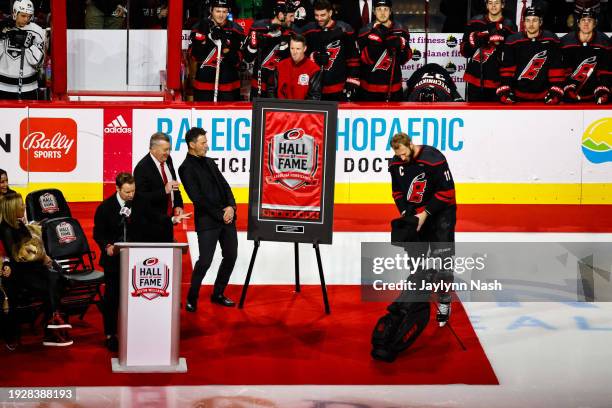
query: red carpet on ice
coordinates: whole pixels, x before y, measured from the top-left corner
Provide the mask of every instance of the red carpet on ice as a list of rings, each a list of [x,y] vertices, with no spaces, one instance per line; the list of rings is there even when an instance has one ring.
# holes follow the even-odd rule
[[[359,286],[327,286],[332,314],[325,316],[320,286],[303,286],[300,294],[294,293],[293,286],[251,285],[244,310],[226,308],[211,304],[208,300],[211,287],[202,287],[198,313],[181,312],[181,333],[180,356],[187,358],[188,374],[112,374],[110,358],[114,356],[103,347],[102,317],[96,308],[91,308],[83,321],[72,318],[74,345],[66,348],[50,348],[41,346],[42,333],[36,334],[24,326],[23,344],[15,352],[1,351],[0,386],[145,386],[182,385],[337,385],[470,384],[499,384],[496,375],[461,304],[453,303],[452,326],[468,350],[463,350],[448,328],[439,328],[433,315],[429,325],[418,340],[392,364],[374,361],[369,355],[372,329],[380,316],[385,313],[386,303],[361,302]],[[385,231],[389,225],[380,221],[394,217],[394,209],[389,206],[376,206],[377,217],[372,217],[372,211],[353,211],[347,206],[336,206],[335,230],[343,231],[361,229],[371,231]],[[70,203],[74,218],[79,219],[88,237],[92,249],[97,250],[91,236],[96,203]],[[183,294],[190,276],[191,265],[188,254],[183,256]],[[236,300],[240,298],[241,286],[230,286],[225,294]],[[176,240],[186,242],[185,231],[177,227]],[[246,227],[246,221],[239,219],[238,228],[243,231]]]
[[[0,372],[0,385],[5,386],[100,386],[227,385],[289,385],[312,384],[324,385],[411,384],[498,384],[495,374],[461,305],[455,302],[452,318],[453,327],[467,348],[463,350],[448,328],[441,328],[433,321],[411,348],[391,364],[374,361],[369,356],[371,331],[378,318],[384,311],[385,305],[380,303],[361,303],[359,286],[330,286],[329,291],[332,315],[324,315],[320,286],[305,286],[300,294],[294,294],[292,286],[251,286],[244,310],[230,309],[210,304],[207,300],[211,288],[204,286],[197,314],[181,313],[181,356],[187,358],[188,374],[112,374],[110,360],[112,355],[103,348],[103,333],[101,317],[96,309],[91,309],[83,321],[72,319],[75,345],[65,348],[48,348],[40,345],[41,336],[27,332],[22,346],[15,352],[2,351],[1,356],[3,368]],[[236,300],[239,296],[240,287],[229,287],[227,293]]]

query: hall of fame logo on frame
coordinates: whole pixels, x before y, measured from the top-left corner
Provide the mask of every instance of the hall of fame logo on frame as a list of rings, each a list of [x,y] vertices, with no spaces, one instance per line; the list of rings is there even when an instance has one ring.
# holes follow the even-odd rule
[[[278,241],[331,243],[333,212],[337,110],[337,103],[332,102],[290,101],[265,99],[255,101],[253,108],[253,131],[252,140],[248,239]]]

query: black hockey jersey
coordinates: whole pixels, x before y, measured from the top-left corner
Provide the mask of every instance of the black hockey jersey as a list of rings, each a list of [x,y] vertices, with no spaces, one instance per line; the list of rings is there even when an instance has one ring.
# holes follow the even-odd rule
[[[289,47],[289,42],[291,35],[295,32],[290,28],[284,27],[273,24],[270,19],[266,19],[255,21],[252,25],[247,38],[243,47],[243,53],[245,61],[254,63],[251,83],[252,89],[258,90],[261,85],[261,95],[265,96],[267,84],[271,81],[271,76],[277,64],[281,60],[290,56]],[[257,48],[251,48],[250,36],[256,36]]]
[[[359,59],[354,38],[354,31],[350,25],[341,21],[333,21],[330,27],[322,28],[316,23],[309,23],[303,27],[301,34],[307,39],[307,52],[311,58],[316,53],[327,52],[329,56],[329,61],[322,71],[323,82],[322,95],[342,92],[347,78],[358,78],[359,70]]]
[[[406,215],[412,215],[425,211],[433,215],[447,207],[456,205],[454,182],[445,156],[438,149],[424,144],[419,153],[409,162],[405,162],[395,155],[391,160],[389,171],[391,173],[393,198],[400,213],[406,211]]]
[[[468,22],[465,31],[461,45],[461,54],[469,60],[464,75],[464,81],[480,88],[480,72],[482,64],[483,88],[495,89],[500,85],[499,69],[501,56],[501,49],[506,38],[517,31],[516,25],[510,19],[506,18],[496,22],[489,21],[488,16],[482,15],[478,15]],[[488,36],[478,36],[483,32],[488,33]],[[499,41],[501,35],[504,39]]]
[[[595,32],[590,42],[584,43],[580,43],[577,33],[573,32],[564,36],[561,40],[561,49],[567,76],[566,85],[575,85],[577,93],[581,100],[593,100],[595,91],[600,87],[604,87],[609,92],[612,81],[612,49],[609,37],[600,32]]]
[[[390,93],[400,92],[402,81],[401,66],[408,62],[412,56],[412,52],[410,48],[410,37],[408,32],[395,23],[389,28],[379,24],[370,23],[360,30],[357,42],[361,57],[360,76],[361,88],[367,92],[374,93],[385,93],[389,91],[389,84],[391,83]],[[398,42],[399,48],[389,46],[392,39]]]
[[[189,57],[198,65],[193,85],[195,89],[206,91],[214,91],[217,62],[219,57],[211,30],[215,31],[215,23],[208,18],[198,23],[192,30],[190,38]],[[219,92],[230,92],[240,88],[238,69],[243,56],[241,50],[245,37],[242,27],[232,21],[227,21],[220,31],[221,41],[221,56],[219,80]]]
[[[565,71],[562,64],[559,39],[554,33],[544,30],[538,37],[530,39],[522,32],[514,34],[508,37],[503,48],[500,72],[502,86],[509,86],[518,98],[525,100],[543,100],[550,89],[554,87],[562,93],[562,89],[565,78]]]
[[[438,64],[433,63],[429,63],[418,69],[412,74],[407,83],[406,100],[411,101],[424,101],[422,96],[426,93],[433,95],[435,100],[426,100],[433,102],[463,101],[452,78],[446,70]]]

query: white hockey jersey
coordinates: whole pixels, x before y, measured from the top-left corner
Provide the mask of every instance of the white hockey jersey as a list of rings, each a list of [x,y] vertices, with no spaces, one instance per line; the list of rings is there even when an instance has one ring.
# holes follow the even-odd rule
[[[24,60],[23,67],[21,92],[29,92],[37,89],[38,70],[44,60],[45,50],[45,32],[41,27],[34,23],[30,23],[22,28],[13,27],[11,30],[20,30],[26,32],[25,47],[23,56]],[[21,45],[14,42],[14,36],[7,32],[0,41],[0,91],[18,93],[22,50]]]

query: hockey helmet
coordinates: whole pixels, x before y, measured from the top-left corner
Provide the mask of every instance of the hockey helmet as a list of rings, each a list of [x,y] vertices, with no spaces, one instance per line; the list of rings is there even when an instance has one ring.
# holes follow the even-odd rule
[[[290,3],[283,0],[279,0],[275,2],[273,9],[273,15],[275,16],[280,13],[282,13],[286,14],[288,11]]]
[[[296,3],[292,1],[288,0],[285,2],[286,6],[286,13],[295,13],[297,9]]]
[[[373,3],[373,8],[386,6],[387,7],[392,8],[392,1],[390,0],[374,0]]]
[[[541,18],[543,18],[543,14],[541,9],[536,7],[528,7],[525,12],[525,17],[531,16],[535,16]]]
[[[12,10],[13,12],[13,18],[14,20],[18,17],[17,16],[18,13],[22,13],[30,15],[34,15],[34,6],[31,0],[16,0],[13,4]]]
[[[230,9],[230,5],[228,0],[211,0],[210,5],[211,9],[216,7],[221,8],[225,8]]]
[[[597,14],[594,8],[585,8],[580,10],[576,9],[575,13],[577,16],[577,20],[579,21],[583,18],[591,18],[595,20],[597,20]]]

